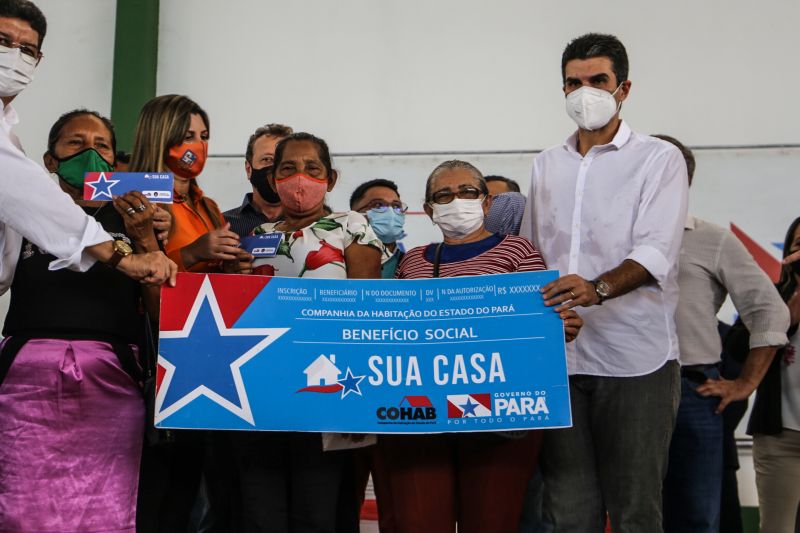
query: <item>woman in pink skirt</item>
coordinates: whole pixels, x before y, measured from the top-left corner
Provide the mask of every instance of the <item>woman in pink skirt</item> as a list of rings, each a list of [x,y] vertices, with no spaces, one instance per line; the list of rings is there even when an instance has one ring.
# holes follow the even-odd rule
[[[138,475],[144,427],[144,406],[137,346],[145,329],[141,306],[152,312],[157,311],[158,288],[145,288],[106,265],[96,264],[85,273],[48,269],[55,257],[24,240],[15,272],[0,359],[0,532],[134,532]],[[58,175],[60,186],[116,239],[115,247],[124,252],[126,245],[143,252],[158,250],[153,227],[154,208],[140,193],[129,193],[112,201],[83,201],[84,172],[112,172],[115,159],[115,138],[111,122],[95,113],[80,109],[62,116],[52,128],[44,161],[48,169]]]

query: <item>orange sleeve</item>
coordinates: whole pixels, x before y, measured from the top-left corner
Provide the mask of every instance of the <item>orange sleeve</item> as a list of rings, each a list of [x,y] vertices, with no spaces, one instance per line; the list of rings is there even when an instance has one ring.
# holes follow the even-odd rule
[[[167,257],[176,263],[179,272],[185,272],[186,268],[183,262],[181,252],[182,248],[178,248],[170,249],[170,247],[165,247]]]

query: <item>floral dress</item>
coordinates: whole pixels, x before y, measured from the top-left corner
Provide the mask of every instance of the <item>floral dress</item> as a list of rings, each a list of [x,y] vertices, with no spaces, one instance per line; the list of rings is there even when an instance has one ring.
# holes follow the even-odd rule
[[[328,279],[347,279],[344,250],[353,243],[374,247],[384,253],[384,247],[363,215],[354,211],[344,213],[332,213],[321,218],[309,226],[290,233],[284,231],[284,237],[274,257],[258,258],[254,261],[254,274],[287,277],[323,278]],[[267,223],[255,228],[254,234],[274,233],[276,223]]]

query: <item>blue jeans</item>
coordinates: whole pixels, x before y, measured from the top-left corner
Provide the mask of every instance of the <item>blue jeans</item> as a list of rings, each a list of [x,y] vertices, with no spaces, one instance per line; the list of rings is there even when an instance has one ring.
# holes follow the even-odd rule
[[[663,488],[664,529],[666,533],[718,533],[720,525],[720,509],[723,469],[723,417],[714,413],[719,402],[719,397],[704,397],[695,392],[699,383],[686,377],[681,377],[681,399],[669,453],[669,464]],[[709,367],[702,372],[707,378],[720,379],[717,367]]]

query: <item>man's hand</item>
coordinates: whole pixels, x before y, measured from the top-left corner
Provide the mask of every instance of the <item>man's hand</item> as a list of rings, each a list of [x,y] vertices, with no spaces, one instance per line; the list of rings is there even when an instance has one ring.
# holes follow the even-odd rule
[[[158,285],[168,282],[170,286],[175,286],[176,282],[177,269],[177,265],[161,252],[150,252],[143,254],[133,254],[126,257],[122,258],[117,267],[117,269],[133,279],[141,282],[145,284]]]
[[[569,274],[558,279],[544,286],[542,290],[545,306],[559,305],[554,310],[560,313],[571,309],[578,306],[588,307],[599,303],[599,298],[596,293],[594,284],[586,280],[575,274]]]
[[[729,403],[747,399],[758,385],[739,378],[735,380],[727,380],[722,378],[718,380],[710,379],[695,389],[703,397],[716,396],[720,397],[720,401],[715,411],[716,415],[722,413]]]
[[[573,310],[568,310],[560,313],[560,316],[563,321],[565,334],[565,338],[566,342],[572,342],[578,335],[580,330],[583,325],[583,321],[579,315]]]

